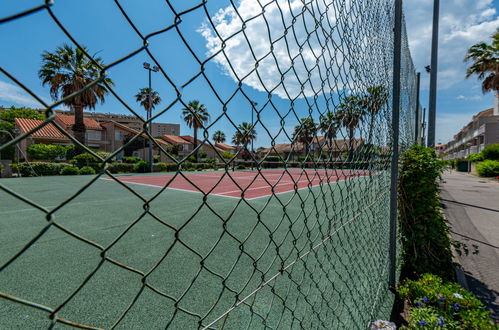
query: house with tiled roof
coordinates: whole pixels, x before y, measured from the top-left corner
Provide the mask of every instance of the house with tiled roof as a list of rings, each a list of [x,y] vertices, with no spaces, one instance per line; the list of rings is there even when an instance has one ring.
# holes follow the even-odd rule
[[[162,135],[161,139],[171,145],[176,145],[174,144],[180,145],[179,156],[186,156],[191,154],[194,148],[194,138],[191,136],[184,136]],[[198,145],[202,145],[198,152],[206,152],[208,158],[221,158],[217,155],[221,154],[225,151],[217,146],[213,146],[198,139],[197,142]]]
[[[89,147],[101,150],[105,150],[106,139],[104,135],[105,133],[103,128],[100,123],[95,120],[91,118],[85,117],[84,119],[84,123],[86,130],[85,136],[86,144]],[[55,120],[65,131],[72,135],[73,135],[72,128],[75,122],[74,116],[72,115],[56,114]]]
[[[25,138],[20,141],[18,145],[23,155],[26,155],[27,147],[33,144],[43,144],[64,145],[68,145],[72,144],[71,140],[67,136],[67,135],[59,131],[54,124],[50,123],[46,124],[46,121],[42,120],[19,118],[15,118],[15,123],[18,134],[19,135],[25,134],[35,129],[35,131]]]
[[[234,154],[237,152],[238,148],[235,146],[230,145],[222,143],[217,143],[219,142],[215,143],[215,147],[216,147],[224,151],[228,151]]]

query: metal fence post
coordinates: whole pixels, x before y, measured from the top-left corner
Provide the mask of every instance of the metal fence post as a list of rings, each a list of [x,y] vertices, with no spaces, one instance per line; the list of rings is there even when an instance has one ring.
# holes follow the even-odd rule
[[[419,145],[420,135],[421,126],[420,123],[420,104],[419,100],[420,96],[420,81],[421,73],[418,72],[416,78],[416,98],[415,125],[415,143]]]
[[[394,42],[393,82],[392,117],[392,147],[393,149],[391,163],[391,176],[390,199],[390,245],[389,252],[390,264],[389,285],[394,288],[396,284],[396,247],[397,225],[397,201],[398,171],[399,149],[399,113],[400,109],[401,57],[401,48],[402,44],[401,40],[402,32],[402,0],[395,0]]]
[[[431,58],[430,86],[429,108],[428,111],[428,140],[427,147],[435,147],[436,123],[436,107],[437,85],[438,61],[438,51],[439,7],[439,0],[434,0],[433,17],[432,43]]]

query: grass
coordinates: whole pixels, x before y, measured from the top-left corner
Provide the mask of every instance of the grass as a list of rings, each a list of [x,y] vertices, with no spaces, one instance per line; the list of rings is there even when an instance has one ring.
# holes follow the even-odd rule
[[[189,329],[207,325],[230,311],[211,326],[215,328],[239,329],[280,328],[342,328],[365,327],[372,319],[383,316],[388,317],[391,297],[386,292],[388,239],[388,178],[385,173],[283,194],[276,197],[246,201],[209,195],[204,204],[202,195],[179,191],[166,190],[149,203],[150,215],[144,211],[144,202],[118,183],[99,179],[68,204],[54,212],[54,220],[72,232],[105,248],[105,252],[52,226],[28,249],[0,273],[0,291],[53,308],[65,303],[56,316],[76,322],[109,329],[122,317],[116,328],[158,328]],[[47,225],[44,213],[0,190],[0,238],[2,242],[0,265],[7,262]],[[49,209],[55,209],[94,176],[68,176],[1,179],[0,184]],[[48,313],[0,298],[0,327],[8,329],[49,327]],[[161,189],[149,186],[129,185],[135,192],[147,200],[156,195]],[[76,292],[87,277],[89,281]],[[102,255],[115,261],[103,261]],[[66,327],[59,323],[56,328]]]

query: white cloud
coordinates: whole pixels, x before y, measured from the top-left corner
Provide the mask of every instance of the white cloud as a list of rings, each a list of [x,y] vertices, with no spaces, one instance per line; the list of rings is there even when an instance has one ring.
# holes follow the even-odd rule
[[[499,26],[499,18],[491,0],[447,0],[441,1],[440,10],[439,43],[439,79],[438,83],[439,89],[446,89],[454,86],[465,79],[466,66],[463,62],[467,49],[473,44],[483,41],[490,41],[490,37]],[[430,64],[433,0],[421,0],[419,1],[406,1],[405,13],[410,47],[417,69],[423,71],[424,66]],[[423,72],[423,89],[428,86],[428,75]]]
[[[28,107],[42,107],[44,106],[40,103],[21,88],[13,84],[8,83],[0,80],[0,100],[4,102],[13,103],[17,105],[20,105]],[[4,104],[4,106],[8,106],[11,104]]]
[[[474,95],[468,96],[462,95],[458,95],[456,98],[456,99],[466,101],[479,101],[483,99],[483,95]]]
[[[383,52],[388,41],[380,37],[379,29],[386,28],[382,19],[374,19],[357,11],[370,12],[376,11],[384,15],[383,2],[374,4],[366,1],[360,10],[349,0],[343,2],[341,6],[331,4],[327,6],[323,1],[304,3],[300,0],[266,0],[262,1],[240,0],[236,8],[230,6],[221,9],[211,18],[217,32],[206,21],[198,30],[206,40],[208,56],[217,54],[213,60],[236,82],[243,80],[243,83],[260,91],[269,91],[285,99],[292,99],[298,97],[308,97],[325,93],[333,93],[343,90],[357,90],[362,80],[383,79],[375,75],[376,70],[372,70],[375,64],[371,64],[376,57],[375,50]],[[372,26],[368,33],[362,31],[364,23]],[[378,69],[384,64],[378,64]]]

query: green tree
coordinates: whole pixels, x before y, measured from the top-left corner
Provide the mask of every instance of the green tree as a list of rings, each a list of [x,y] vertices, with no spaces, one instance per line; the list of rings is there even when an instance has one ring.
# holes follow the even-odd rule
[[[214,142],[219,143],[223,143],[227,140],[226,139],[225,133],[219,130],[217,130],[213,135],[212,139],[213,139]]]
[[[349,140],[348,147],[348,161],[351,161],[353,156],[355,131],[356,129],[364,118],[367,112],[364,108],[364,100],[357,95],[352,95],[344,98],[343,102],[338,105],[337,115],[340,117],[341,123],[348,131],[348,136]]]
[[[492,42],[488,44],[484,42],[476,44],[470,47],[465,58],[465,62],[471,62],[471,64],[467,70],[466,78],[476,74],[480,80],[483,80],[482,85],[483,94],[492,91],[499,92],[499,28],[496,33],[492,35]]]
[[[152,111],[161,101],[161,99],[158,92],[153,90],[149,88],[141,88],[137,94],[135,96],[136,100],[146,111],[150,109],[152,113]]]
[[[102,78],[102,68],[104,65],[101,58],[94,56],[93,60],[89,59],[83,52],[88,52],[86,47],[73,49],[70,45],[64,44],[52,52],[45,51],[42,55],[42,66],[38,73],[39,78],[42,80],[42,85],[49,85],[52,98],[57,101],[61,97],[66,100],[62,102],[74,112],[75,122],[72,128],[75,137],[81,144],[85,145],[85,134],[86,130],[84,122],[83,112],[85,108],[94,109],[98,102],[103,103],[108,92],[106,85],[111,86],[114,82],[109,78]],[[87,86],[96,81],[98,81],[87,89],[82,90]],[[79,93],[74,96],[67,99],[72,93]]]
[[[295,126],[293,136],[293,141],[303,143],[306,157],[309,153],[309,147],[317,133],[317,126],[312,118],[302,118],[300,121],[300,125]]]
[[[204,104],[200,104],[199,100],[194,100],[189,102],[186,108],[183,108],[182,112],[183,118],[189,128],[193,128],[194,141],[193,144],[195,152],[194,155],[197,162],[198,159],[198,153],[196,149],[197,147],[197,132],[198,128],[203,128],[205,123],[209,120],[210,116],[207,109]]]
[[[242,122],[238,127],[238,129],[235,133],[232,139],[232,143],[236,144],[237,146],[242,145],[244,149],[244,151],[243,155],[247,155],[244,157],[249,158],[249,153],[248,148],[247,148],[250,143],[255,140],[257,135],[256,130],[252,127],[251,123],[246,122]]]
[[[333,142],[337,135],[338,130],[340,125],[340,118],[329,110],[325,114],[320,116],[320,121],[318,126],[319,130],[323,133],[328,145],[329,152],[332,152]]]
[[[382,86],[372,86],[367,88],[367,92],[363,100],[363,106],[366,112],[366,115],[369,115],[370,120],[369,125],[369,130],[367,143],[372,144],[375,122],[376,117],[387,103],[389,95],[386,88]]]

